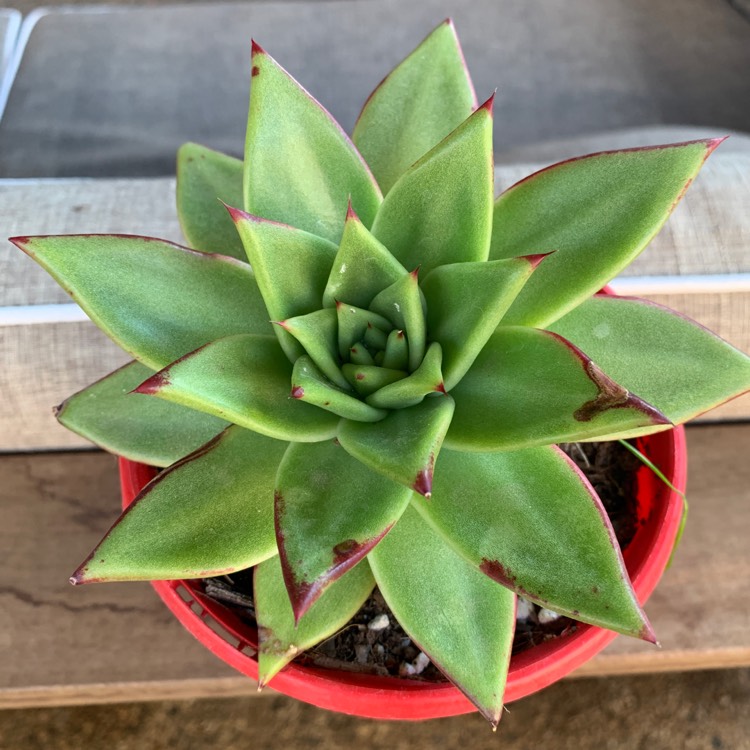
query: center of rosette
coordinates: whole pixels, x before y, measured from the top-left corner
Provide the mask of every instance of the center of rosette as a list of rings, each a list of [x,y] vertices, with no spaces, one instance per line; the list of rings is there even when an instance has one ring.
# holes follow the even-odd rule
[[[417,270],[407,274],[374,297],[367,308],[336,300],[334,306],[283,321],[279,325],[298,342],[302,352],[294,364],[291,393],[292,397],[311,403],[347,418],[362,421],[379,421],[391,410],[414,405],[430,393],[443,391],[441,367],[442,355],[439,344],[427,344],[426,305],[418,284]]]

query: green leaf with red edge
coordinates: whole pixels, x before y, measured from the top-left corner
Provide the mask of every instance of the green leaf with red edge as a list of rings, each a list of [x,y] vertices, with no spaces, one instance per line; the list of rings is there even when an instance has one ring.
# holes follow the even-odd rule
[[[233,426],[195,453],[161,473],[145,487],[87,559],[76,571],[71,579],[75,584],[119,580],[163,580],[207,577],[233,572],[255,565],[276,554],[273,514],[273,493],[275,473],[288,444]]]
[[[396,281],[406,272],[403,267],[377,239],[367,229],[353,210],[350,203],[340,244],[323,296],[323,307],[334,307],[337,301],[350,305],[366,309],[376,294]]]
[[[279,467],[276,485],[276,533],[285,582],[296,620],[300,618],[329,585],[351,568],[376,546],[402,514],[412,494],[411,490],[372,471],[333,442],[312,444],[291,443]]]
[[[631,298],[619,298],[596,295],[551,325],[551,330],[569,339],[592,356],[607,374],[625,387],[636,392],[661,411],[675,424],[682,423],[750,389],[750,358],[694,321],[653,302]],[[626,431],[626,436],[645,435],[645,431]]]
[[[382,81],[369,97],[358,119],[353,132],[353,140],[372,169],[384,193],[388,192],[400,176],[415,162],[443,139],[471,114],[476,105],[476,97],[453,24],[449,19],[442,23],[404,60]]]
[[[499,324],[503,316],[538,264],[546,255],[533,255],[506,260],[451,264],[437,268],[428,274],[421,285],[427,304],[427,324],[431,340],[440,342],[443,352],[442,367],[446,390],[450,390],[462,378]]]
[[[444,393],[443,380],[441,369],[442,353],[440,345],[435,342],[429,346],[420,366],[407,377],[387,385],[371,394],[366,399],[367,404],[379,409],[401,409],[418,404],[429,394],[436,393]]]
[[[247,334],[219,339],[181,358],[142,383],[135,391],[202,411],[272,438],[305,442],[325,440],[335,435],[338,418],[334,415],[289,396],[292,368],[274,337]]]
[[[432,496],[429,502],[415,496],[414,504],[421,514],[444,539],[476,569],[528,599],[572,618],[654,642],[654,635],[636,599],[611,524],[598,496],[575,464],[554,445],[500,453],[466,453],[443,450],[436,465]]]
[[[343,418],[366,422],[375,422],[381,420],[387,415],[386,411],[370,406],[349,392],[345,392],[331,383],[317,367],[309,356],[304,355],[295,362],[292,375],[292,383],[291,394],[292,398],[317,406]]]
[[[176,191],[177,211],[182,231],[190,246],[201,251],[219,253],[245,261],[246,256],[234,226],[222,203],[233,205],[242,205],[242,161],[194,143],[186,143],[178,149]]]
[[[244,162],[244,209],[253,214],[297,227],[337,243],[341,239],[348,198],[366,226],[370,226],[382,199],[380,190],[361,155],[328,112],[261,48],[253,41],[252,68],[252,83]]]
[[[135,461],[161,467],[169,466],[196,450],[226,428],[229,423],[216,417],[164,401],[130,393],[134,389],[154,372],[137,362],[131,362],[65,400],[56,410],[56,417],[62,425],[108,451]]]
[[[11,240],[50,273],[104,332],[126,351],[151,369],[159,369],[185,354],[217,338],[241,333],[272,334],[272,329],[253,273],[249,265],[232,258],[193,251],[165,241],[142,237],[118,235],[70,235],[55,237],[21,237]]]
[[[505,686],[515,627],[515,597],[512,592],[489,579],[461,557],[410,507],[404,513],[389,535],[369,554],[368,559],[379,588],[398,621],[413,641],[464,694],[495,727],[500,720]]]
[[[253,270],[270,318],[276,321],[313,312],[320,309],[321,299],[337,248],[331,242],[296,228],[256,217],[234,208],[229,208],[229,212],[235,224]],[[274,327],[275,332],[283,349],[292,363],[302,352],[300,344],[282,327]]]
[[[385,419],[375,424],[360,423],[343,420],[338,431],[338,440],[347,452],[374,470],[395,481],[399,482],[421,494],[430,496],[434,465],[452,418],[454,410],[454,402],[451,396],[442,396],[424,399],[420,404],[408,408],[391,411]]]
[[[446,439],[446,446],[458,450],[486,451],[515,450],[531,446],[598,438],[621,431],[665,429],[671,422],[655,408],[614,381],[597,366],[586,354],[557,334],[532,328],[500,327],[492,336],[467,373],[451,392],[456,402],[455,415]]]
[[[259,642],[258,649],[258,673],[259,689],[269,682],[280,670],[301,653],[334,635],[348,623],[366,601],[374,588],[375,582],[367,562],[361,562],[330,585],[296,624],[285,585],[279,555],[256,566],[253,576],[253,591]]]
[[[637,257],[661,227],[709,155],[722,139],[712,139],[687,143],[600,153],[569,160],[540,171],[516,184],[500,196],[495,205],[490,259],[509,258],[524,254],[556,251],[531,278],[505,316],[504,324],[545,327],[600,289]]]
[[[487,260],[492,229],[493,181],[491,99],[448,136],[404,173],[385,198],[372,227],[372,232],[405,268],[412,269],[421,266],[423,274],[449,263]]]

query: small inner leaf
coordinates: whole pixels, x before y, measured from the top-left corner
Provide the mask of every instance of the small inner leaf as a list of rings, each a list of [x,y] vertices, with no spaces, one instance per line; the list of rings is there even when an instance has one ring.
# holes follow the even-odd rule
[[[441,371],[442,352],[439,344],[433,343],[428,348],[420,367],[407,377],[384,387],[367,397],[367,403],[377,408],[386,409],[400,409],[415,405],[421,402],[427,394],[435,392],[444,393],[443,379]]]
[[[409,370],[413,372],[421,363],[425,353],[426,343],[425,305],[418,283],[418,270],[408,274],[404,274],[397,282],[380,292],[371,302],[370,309],[382,315],[389,320],[397,329],[405,331],[408,342]]]
[[[337,386],[346,390],[350,390],[349,384],[340,372],[340,360],[338,352],[338,321],[335,309],[322,309],[309,314],[288,319],[279,324],[299,342],[315,364],[328,379]]]
[[[357,343],[362,341],[369,326],[377,328],[384,332],[389,332],[392,326],[388,319],[374,312],[343,303],[337,301],[336,310],[338,322],[338,336],[339,354],[344,361],[348,361],[350,349]]]
[[[315,365],[308,356],[302,356],[295,363],[291,379],[292,385],[291,396],[295,399],[317,406],[341,417],[362,422],[375,422],[385,418],[387,411],[375,408],[333,385]]]
[[[407,377],[408,373],[404,371],[393,370],[373,365],[344,364],[341,369],[344,375],[360,396],[366,397],[384,387],[401,380]]]
[[[409,362],[409,352],[408,343],[403,330],[393,330],[388,336],[385,347],[382,365],[393,369],[406,370]]]

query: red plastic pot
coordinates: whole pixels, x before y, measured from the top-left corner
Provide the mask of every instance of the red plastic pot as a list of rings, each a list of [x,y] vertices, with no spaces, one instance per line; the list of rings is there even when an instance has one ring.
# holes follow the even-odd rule
[[[319,707],[369,718],[415,720],[451,716],[476,710],[451,683],[432,684],[301,666],[292,663],[272,680],[272,688]],[[683,505],[680,496],[665,485],[645,466],[637,471],[638,530],[624,553],[624,560],[640,602],[644,603],[655,587],[667,564],[679,529]],[[164,602],[190,633],[218,657],[247,676],[257,680],[257,631],[237,618],[232,611],[205,597],[191,581],[152,582],[155,589]],[[616,633],[580,623],[575,632],[544,643],[512,657],[505,696],[506,703],[520,699],[562,678],[594,656],[616,637]],[[677,489],[684,492],[687,466],[684,428],[679,428],[639,439],[636,446],[653,461]],[[120,470],[123,507],[127,507],[158,470],[120,458]]]

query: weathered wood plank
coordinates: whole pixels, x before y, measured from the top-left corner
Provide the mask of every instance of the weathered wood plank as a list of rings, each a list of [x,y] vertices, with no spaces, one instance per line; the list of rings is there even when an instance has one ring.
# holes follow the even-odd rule
[[[239,676],[200,647],[170,615],[147,584],[117,584],[71,588],[66,577],[104,533],[117,514],[118,500],[114,459],[100,452],[5,456],[0,459],[0,501],[4,510],[0,546],[6,557],[0,591],[0,707],[15,707],[254,694],[255,684]],[[622,637],[576,674],[584,676],[699,669],[750,665],[750,550],[745,542],[750,535],[750,424],[694,427],[689,428],[691,517],[685,537],[674,561],[646,608],[662,644],[661,650]]]

